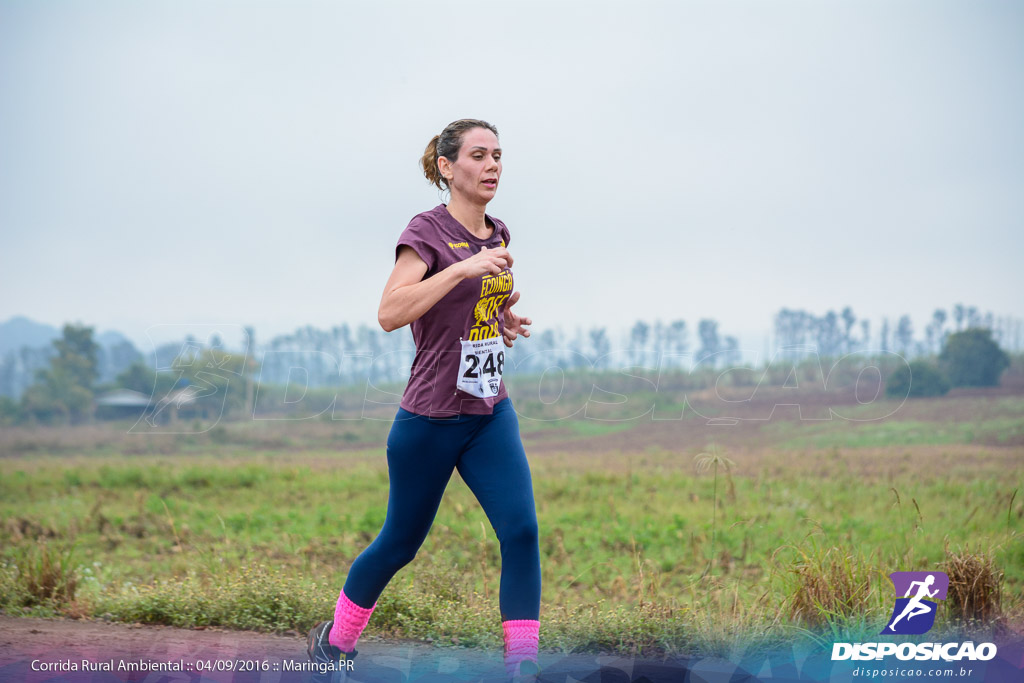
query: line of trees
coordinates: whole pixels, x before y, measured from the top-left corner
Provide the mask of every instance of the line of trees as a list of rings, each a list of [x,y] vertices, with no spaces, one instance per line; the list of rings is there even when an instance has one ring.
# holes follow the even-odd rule
[[[278,336],[262,347],[256,347],[252,329],[248,329],[250,355],[228,353],[216,335],[206,348],[190,336],[183,342],[160,345],[148,360],[132,348],[106,355],[106,372],[111,372],[111,358],[121,363],[112,379],[100,380],[104,356],[89,327],[69,324],[47,352],[36,351],[37,367],[32,368],[32,382],[20,381],[25,390],[11,396],[11,384],[3,388],[8,397],[0,397],[0,421],[37,420],[51,422],[76,422],[92,418],[95,395],[121,386],[158,398],[182,386],[192,386],[204,396],[217,396],[233,409],[251,405],[253,384],[284,386],[292,383],[313,388],[370,383],[377,385],[406,381],[415,351],[409,326],[388,334],[364,325],[354,328],[344,324],[325,331],[307,325],[290,335]],[[614,344],[607,327],[576,328],[571,336],[558,328],[548,328],[506,352],[506,363],[519,374],[538,374],[553,366],[569,371],[584,368],[603,370],[631,367],[737,367],[742,361],[737,337],[719,334],[718,323],[711,319],[698,320],[695,343],[691,343],[690,327],[681,319],[666,323],[637,321]],[[857,319],[850,307],[817,316],[802,310],[783,309],[775,316],[775,343],[784,358],[797,361],[812,349],[821,357],[836,357],[857,351],[897,351],[909,360],[943,352],[954,334],[970,330],[986,330],[993,346],[1020,329],[1019,321],[980,314],[976,308],[957,304],[949,316],[943,308],[935,311],[922,340],[915,340],[909,316],[902,316],[891,331],[885,319],[876,339],[872,337],[870,321]],[[946,382],[964,383],[944,364]],[[11,367],[0,367],[0,382],[10,379]],[[918,375],[918,388],[927,376],[922,366]],[[220,376],[236,380],[218,386]]]
[[[791,357],[799,357],[802,348],[814,347],[821,356],[834,357],[861,350],[894,351],[908,358],[941,352],[950,334],[968,329],[991,329],[995,342],[1019,348],[1021,339],[1021,322],[1008,317],[996,318],[991,311],[983,314],[976,307],[956,304],[949,313],[943,308],[935,309],[931,319],[925,327],[923,339],[915,339],[915,331],[909,315],[900,316],[892,326],[888,318],[883,318],[879,331],[873,336],[870,319],[857,319],[850,306],[837,313],[832,310],[819,317],[803,310],[792,310],[784,308],[774,317],[776,345]]]

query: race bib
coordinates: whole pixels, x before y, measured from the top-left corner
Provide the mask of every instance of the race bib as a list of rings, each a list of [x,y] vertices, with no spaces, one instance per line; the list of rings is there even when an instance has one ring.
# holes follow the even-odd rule
[[[457,388],[478,397],[485,398],[496,396],[499,391],[504,363],[504,351],[500,336],[487,339],[475,341],[461,341],[462,353],[457,384]]]

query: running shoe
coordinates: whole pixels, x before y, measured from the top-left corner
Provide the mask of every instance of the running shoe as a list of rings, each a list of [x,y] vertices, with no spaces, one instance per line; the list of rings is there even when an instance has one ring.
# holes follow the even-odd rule
[[[524,678],[531,677],[537,677],[540,673],[540,669],[536,661],[530,660],[525,660],[520,663],[520,676]]]
[[[351,661],[358,652],[354,649],[350,652],[345,652],[329,643],[329,634],[333,625],[333,620],[319,622],[309,633],[307,644],[307,651],[310,661],[321,667],[320,672],[315,673],[312,679],[315,683],[329,683],[334,679],[333,672],[340,672],[339,680],[345,681],[347,672],[351,671]]]
[[[520,662],[517,668],[517,673],[509,677],[507,680],[513,683],[532,683],[539,681],[539,677],[541,672],[537,662],[528,659]]]

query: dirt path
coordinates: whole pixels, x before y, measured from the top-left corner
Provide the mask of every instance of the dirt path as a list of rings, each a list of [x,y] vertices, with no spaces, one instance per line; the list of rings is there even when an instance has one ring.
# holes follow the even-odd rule
[[[194,630],[88,621],[56,620],[0,616],[0,681],[52,682],[57,681],[91,682],[138,681],[168,683],[179,681],[258,682],[316,681],[308,667],[304,637],[211,629]],[[504,681],[501,652],[442,648],[416,642],[361,640],[351,681],[370,683]],[[634,681],[681,681],[693,665],[706,674],[718,673],[725,682],[737,667],[718,660],[664,662],[610,656],[542,654],[539,661],[543,669],[541,683],[579,681],[613,681],[623,683]],[[178,667],[167,670],[130,671],[121,668],[142,663]],[[106,664],[111,670],[91,670]],[[231,667],[234,671],[216,670]]]

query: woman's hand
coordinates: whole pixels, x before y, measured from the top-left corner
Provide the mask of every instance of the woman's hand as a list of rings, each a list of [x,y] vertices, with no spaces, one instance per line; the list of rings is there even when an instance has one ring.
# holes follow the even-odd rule
[[[530,337],[530,331],[525,327],[532,324],[532,320],[527,317],[517,315],[511,311],[511,307],[519,300],[522,292],[516,291],[507,300],[503,310],[504,320],[503,341],[506,347],[513,348],[513,342],[520,334],[525,337]]]
[[[461,271],[464,279],[478,277],[489,274],[498,275],[506,268],[512,268],[513,260],[507,249],[503,247],[489,249],[483,246],[479,252],[457,264]]]

